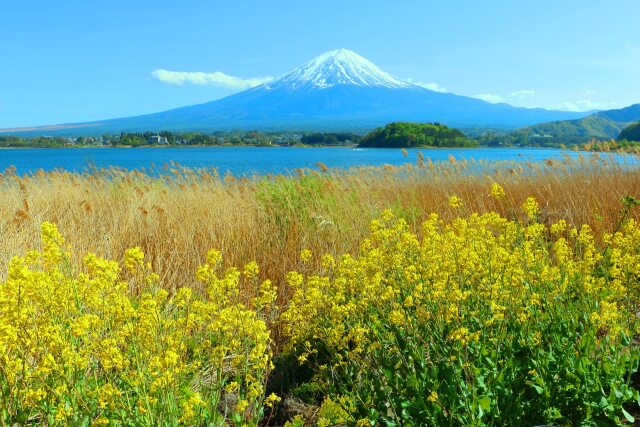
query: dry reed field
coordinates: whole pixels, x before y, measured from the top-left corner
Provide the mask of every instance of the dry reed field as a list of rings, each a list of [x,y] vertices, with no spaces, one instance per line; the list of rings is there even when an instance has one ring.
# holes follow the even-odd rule
[[[215,170],[192,170],[173,165],[155,171],[97,170],[91,173],[77,174],[59,171],[18,177],[10,169],[0,176],[0,264],[6,265],[11,257],[38,246],[40,224],[45,221],[55,222],[77,253],[92,253],[112,259],[121,260],[126,249],[137,246],[142,248],[168,290],[187,285],[197,287],[193,273],[211,248],[221,249],[226,265],[238,266],[256,260],[264,276],[281,281],[288,271],[300,269],[299,253],[306,248],[319,256],[311,262],[318,267],[320,254],[354,253],[369,230],[369,223],[386,208],[407,221],[412,230],[419,231],[420,225],[433,211],[447,221],[462,213],[449,205],[449,198],[455,195],[463,200],[462,212],[496,212],[512,218],[527,197],[534,196],[542,208],[541,221],[549,224],[562,217],[574,224],[588,224],[600,235],[615,228],[620,218],[623,196],[640,196],[640,171],[614,161],[607,155],[587,154],[576,160],[550,160],[544,163],[488,163],[451,160],[445,163],[433,163],[427,159],[405,167],[363,167],[347,171],[329,170],[321,164],[318,170],[299,170],[297,176],[275,176],[244,178],[218,175]],[[495,181],[505,188],[505,197],[497,201],[489,195],[490,187]],[[1,280],[7,271],[0,271]]]

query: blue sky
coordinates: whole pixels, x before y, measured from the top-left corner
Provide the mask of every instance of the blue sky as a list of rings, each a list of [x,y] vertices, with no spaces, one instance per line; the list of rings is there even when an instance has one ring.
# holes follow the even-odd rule
[[[75,0],[2,0],[0,39],[0,128],[85,121],[149,113],[217,99],[259,82],[261,78],[280,76],[322,52],[339,48],[350,48],[395,76],[454,93],[523,106],[578,110],[617,108],[640,102],[640,0],[484,0],[312,1],[117,0],[99,1]],[[159,70],[205,74],[166,74]]]

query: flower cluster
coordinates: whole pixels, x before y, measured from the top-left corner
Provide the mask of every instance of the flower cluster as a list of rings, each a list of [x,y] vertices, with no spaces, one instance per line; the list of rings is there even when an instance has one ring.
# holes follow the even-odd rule
[[[84,272],[70,272],[67,248],[55,225],[46,222],[42,226],[43,252],[32,251],[11,261],[7,279],[0,288],[0,424],[95,425],[159,425],[171,420],[188,425],[223,425],[230,420],[237,424],[254,423],[262,416],[266,379],[271,367],[271,339],[265,316],[275,299],[275,292],[270,282],[258,283],[253,280],[258,268],[254,263],[245,268],[246,280],[233,268],[220,277],[215,273],[220,254],[212,250],[198,274],[207,293],[199,298],[188,288],[179,288],[172,295],[157,286],[157,278],[138,247],[125,253],[124,271],[118,263],[89,254],[84,259]],[[253,301],[243,300],[237,290],[242,287],[246,293],[253,286],[256,296]],[[271,395],[265,403],[271,406],[278,398]]]
[[[326,274],[306,277],[290,272],[288,279],[294,295],[282,316],[291,351],[312,368],[335,396],[347,396],[353,404],[350,416],[366,425],[385,422],[415,425],[509,425],[566,424],[619,422],[624,413],[621,403],[632,400],[637,394],[629,384],[628,374],[637,367],[640,351],[628,343],[638,332],[637,306],[640,269],[640,225],[630,219],[615,234],[605,236],[606,248],[599,247],[589,226],[571,227],[564,220],[548,227],[536,221],[541,213],[535,198],[528,198],[522,207],[528,221],[524,224],[495,214],[474,214],[446,223],[433,213],[424,223],[419,237],[389,211],[371,225],[371,236],[363,242],[359,257],[343,256]],[[494,185],[491,191],[494,197],[502,197],[501,187]],[[450,206],[461,206],[463,201],[453,195]]]

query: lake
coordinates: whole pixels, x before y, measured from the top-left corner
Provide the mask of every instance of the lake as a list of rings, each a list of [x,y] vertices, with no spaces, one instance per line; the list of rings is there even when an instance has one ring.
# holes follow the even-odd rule
[[[321,162],[331,168],[345,168],[368,165],[400,165],[410,162],[416,163],[420,152],[426,158],[436,161],[447,161],[452,154],[457,160],[470,159],[489,161],[542,161],[548,159],[561,159],[565,156],[577,157],[579,153],[567,150],[553,149],[478,148],[470,149],[409,149],[406,157],[399,149],[320,148],[265,147],[171,147],[167,148],[76,148],[54,149],[0,149],[0,172],[13,165],[19,174],[31,174],[41,169],[46,171],[57,169],[79,172],[87,171],[92,167],[102,168],[117,167],[129,169],[150,168],[153,164],[157,169],[170,162],[175,162],[183,166],[197,168],[216,167],[221,175],[230,172],[237,176],[257,174],[289,173],[298,168],[317,168],[316,163]],[[628,162],[627,156],[621,158]]]

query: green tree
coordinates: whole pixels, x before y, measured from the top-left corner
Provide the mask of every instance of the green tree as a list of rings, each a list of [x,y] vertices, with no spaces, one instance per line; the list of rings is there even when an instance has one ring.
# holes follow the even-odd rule
[[[619,135],[618,140],[624,140],[631,141],[640,142],[640,122],[631,125],[622,130],[622,131]]]
[[[373,131],[364,137],[358,146],[365,147],[394,148],[429,147],[472,147],[477,145],[477,142],[470,139],[461,131],[438,123],[394,122],[386,125],[384,128],[379,128]]]

